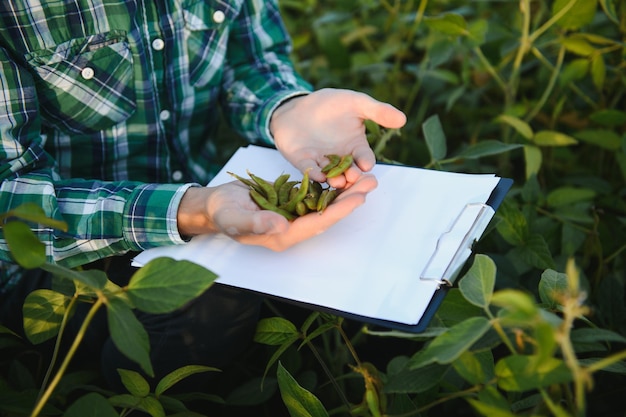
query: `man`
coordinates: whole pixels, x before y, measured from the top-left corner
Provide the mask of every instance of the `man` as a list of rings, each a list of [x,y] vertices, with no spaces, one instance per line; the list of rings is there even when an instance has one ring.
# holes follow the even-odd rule
[[[134,271],[129,266],[129,255],[156,246],[183,244],[195,234],[224,233],[241,242],[282,250],[327,229],[362,203],[377,181],[367,173],[376,161],[365,137],[363,121],[368,118],[386,127],[402,127],[406,116],[393,107],[358,92],[328,89],[312,92],[310,85],[299,77],[288,58],[290,45],[275,1],[95,0],[86,3],[69,0],[9,0],[0,3],[0,157],[0,213],[30,201],[43,207],[48,216],[67,222],[68,233],[41,227],[33,231],[46,246],[48,259],[66,266],[105,267],[110,279],[123,284]],[[290,223],[277,213],[258,209],[249,198],[247,190],[236,182],[213,188],[203,187],[217,171],[214,140],[220,108],[225,119],[248,140],[274,146],[296,167],[321,183],[326,179],[321,170],[329,153],[354,155],[355,165],[330,183],[344,192],[322,215],[305,216]],[[259,302],[255,296],[215,286],[189,306],[173,315],[139,317],[150,335],[152,360],[157,376],[188,363],[223,366],[238,352],[253,333]],[[14,265],[0,229],[0,323],[20,327],[23,298],[33,289],[49,285],[49,277],[40,271],[26,273]],[[116,368],[129,366],[102,331],[89,340],[101,352],[104,370],[112,385],[117,382]]]

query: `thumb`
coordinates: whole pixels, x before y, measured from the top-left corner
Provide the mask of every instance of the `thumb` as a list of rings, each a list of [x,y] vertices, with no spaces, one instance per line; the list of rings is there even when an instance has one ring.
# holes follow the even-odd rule
[[[406,115],[401,111],[390,104],[379,101],[363,93],[358,93],[357,100],[357,108],[360,112],[360,117],[365,120],[370,120],[384,127],[391,128],[399,128],[405,125],[407,120]]]

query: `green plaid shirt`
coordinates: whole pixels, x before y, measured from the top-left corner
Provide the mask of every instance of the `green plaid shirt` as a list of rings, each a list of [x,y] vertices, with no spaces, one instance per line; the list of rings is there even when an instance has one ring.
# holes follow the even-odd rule
[[[214,141],[220,108],[232,127],[250,141],[272,144],[268,126],[271,113],[284,99],[309,92],[311,87],[296,74],[289,60],[290,44],[275,1],[259,0],[1,0],[0,5],[0,159],[0,214],[28,201],[40,205],[50,217],[65,221],[70,229],[67,233],[33,225],[33,230],[46,247],[48,260],[72,267],[115,254],[184,242],[177,231],[176,216],[179,200],[188,187],[207,183],[216,171]],[[19,279],[19,269],[11,265],[11,257],[0,228],[0,291]]]

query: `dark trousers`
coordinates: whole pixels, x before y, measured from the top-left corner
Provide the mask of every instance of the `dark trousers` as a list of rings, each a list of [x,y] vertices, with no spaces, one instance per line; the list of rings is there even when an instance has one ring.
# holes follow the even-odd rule
[[[250,345],[258,319],[262,298],[256,294],[219,284],[213,284],[206,292],[181,309],[169,314],[148,314],[136,311],[136,315],[149,335],[151,360],[155,375],[152,386],[167,373],[186,365],[204,365],[224,369]],[[108,333],[104,306],[88,329],[75,362],[96,360],[100,362],[102,373],[110,389],[120,392],[125,392],[116,369],[121,368],[141,372],[138,365],[124,356],[114,345]],[[23,335],[22,308],[26,296],[35,289],[50,288],[51,278],[45,271],[31,270],[23,277],[15,288],[8,293],[0,296],[0,323]],[[88,266],[105,270],[109,279],[119,285],[126,285],[136,269],[130,266],[131,256],[109,258]],[[68,334],[63,338],[69,345],[92,305],[81,303],[68,327]],[[208,384],[214,371],[204,374],[199,374],[187,381],[197,391],[201,391],[205,379]]]

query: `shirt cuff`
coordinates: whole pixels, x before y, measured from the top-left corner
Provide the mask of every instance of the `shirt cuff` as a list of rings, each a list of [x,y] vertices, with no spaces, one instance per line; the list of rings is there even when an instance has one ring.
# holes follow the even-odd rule
[[[308,90],[291,90],[287,92],[279,92],[267,101],[258,114],[258,121],[257,125],[260,129],[259,133],[264,141],[270,144],[274,145],[274,139],[270,130],[270,123],[272,115],[276,109],[287,101],[293,98],[310,94],[312,92]]]
[[[193,183],[181,185],[175,184],[147,184],[137,187],[133,192],[124,209],[124,223],[123,232],[125,240],[131,245],[131,250],[143,251],[155,247],[186,243],[179,233],[177,225],[177,214],[179,205],[184,193],[191,187],[201,185]]]

